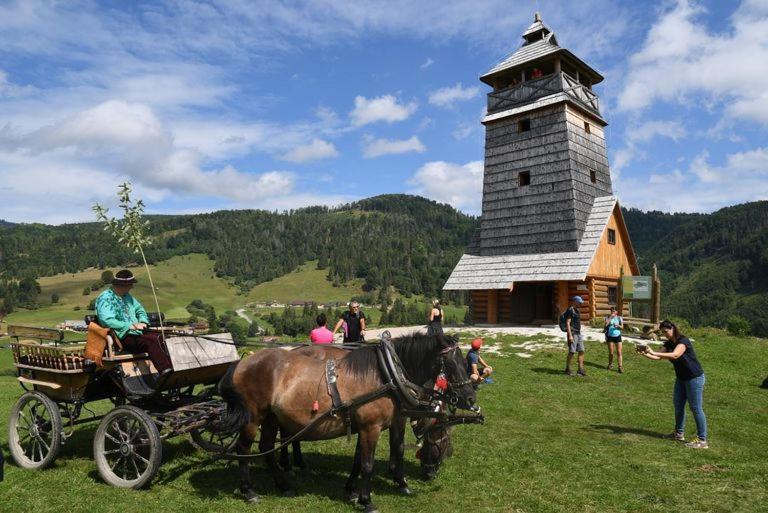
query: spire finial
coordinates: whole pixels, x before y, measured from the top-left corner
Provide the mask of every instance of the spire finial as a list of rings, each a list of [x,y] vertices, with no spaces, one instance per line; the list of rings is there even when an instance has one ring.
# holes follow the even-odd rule
[[[535,22],[541,22],[541,16],[539,12],[535,12],[534,21]]]

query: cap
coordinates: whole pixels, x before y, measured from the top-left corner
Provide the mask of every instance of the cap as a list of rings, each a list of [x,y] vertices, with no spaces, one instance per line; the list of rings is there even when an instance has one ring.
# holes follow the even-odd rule
[[[579,304],[583,304],[584,302],[583,298],[580,296],[573,296],[571,299],[571,301],[573,301]]]

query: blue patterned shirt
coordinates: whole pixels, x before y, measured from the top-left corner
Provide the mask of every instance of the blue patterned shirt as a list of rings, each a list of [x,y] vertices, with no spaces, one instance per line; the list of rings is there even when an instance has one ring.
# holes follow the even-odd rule
[[[129,292],[121,297],[110,287],[101,293],[97,298],[95,302],[96,312],[100,325],[114,330],[119,338],[122,339],[127,335],[140,335],[142,332],[138,330],[131,330],[130,326],[137,323],[149,323],[148,315],[142,305]]]

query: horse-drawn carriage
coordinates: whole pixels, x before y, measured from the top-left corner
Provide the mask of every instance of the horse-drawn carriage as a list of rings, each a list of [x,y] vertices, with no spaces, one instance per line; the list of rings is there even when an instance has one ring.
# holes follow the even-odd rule
[[[203,448],[216,449],[223,443],[215,433],[206,432],[205,428],[226,410],[226,406],[215,398],[215,385],[232,362],[240,361],[231,334],[188,335],[170,330],[164,339],[174,370],[162,383],[156,383],[158,375],[146,353],[135,354],[119,352],[113,334],[108,336],[100,365],[85,357],[85,340],[65,341],[64,332],[55,329],[9,326],[9,334],[13,339],[11,346],[18,380],[25,391],[12,408],[9,425],[9,444],[11,453],[18,466],[30,469],[41,469],[51,465],[77,425],[99,421],[93,441],[94,458],[103,481],[118,487],[139,488],[149,483],[158,471],[162,457],[162,440],[187,433]],[[108,398],[114,407],[102,415],[93,411],[87,404]]]
[[[51,464],[77,424],[99,421],[92,444],[99,475],[110,485],[138,489],[151,481],[161,464],[163,439],[189,433],[195,445],[222,458],[240,461],[240,489],[247,500],[256,500],[248,475],[248,462],[264,455],[271,470],[277,470],[274,453],[290,443],[302,440],[319,440],[357,433],[358,439],[355,460],[346,488],[352,492],[357,475],[362,474],[358,500],[370,511],[376,511],[369,497],[375,444],[382,429],[390,429],[390,469],[401,492],[410,493],[402,472],[406,418],[433,419],[421,433],[426,443],[445,444],[445,437],[432,442],[425,434],[436,429],[443,431],[451,424],[483,423],[456,338],[416,335],[367,345],[348,353],[338,348],[307,347],[304,351],[284,351],[278,348],[261,350],[234,367],[239,357],[230,334],[196,336],[170,333],[164,338],[174,371],[159,381],[147,354],[119,354],[113,344],[115,337],[108,337],[100,366],[86,357],[82,342],[66,342],[59,330],[9,326],[17,378],[25,391],[12,409],[9,427],[9,444],[13,458],[22,468],[41,469]],[[95,413],[87,404],[108,398],[115,406],[104,414]],[[249,448],[257,431],[262,431],[258,454],[252,454]],[[279,489],[287,486],[279,472],[273,474]],[[277,429],[288,436],[275,447]],[[456,413],[456,407],[475,410],[469,415]]]

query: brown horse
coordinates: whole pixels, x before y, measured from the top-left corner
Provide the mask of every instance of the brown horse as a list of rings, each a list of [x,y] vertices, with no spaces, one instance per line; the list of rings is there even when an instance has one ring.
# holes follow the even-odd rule
[[[262,432],[258,450],[262,452],[273,450],[279,427],[290,433],[297,433],[334,405],[326,390],[325,363],[319,358],[281,349],[264,349],[244,359],[223,378],[218,388],[228,405],[228,414],[221,424],[233,430],[240,429],[237,451],[239,455],[248,455],[260,427]],[[444,372],[449,382],[449,392],[459,407],[470,409],[476,400],[476,394],[467,377],[465,363],[455,338],[417,334],[392,340],[392,344],[408,379],[416,384],[431,386],[440,372]],[[352,432],[358,433],[359,458],[355,458],[347,489],[351,489],[356,475],[361,472],[362,478],[358,491],[358,502],[370,513],[378,511],[371,501],[370,494],[375,450],[381,431],[399,425],[402,419],[400,402],[394,392],[390,391],[349,411]],[[337,369],[339,394],[344,402],[383,390],[385,383],[379,365],[378,347],[370,346],[357,349],[340,360]],[[348,432],[343,413],[334,417],[326,417],[302,435],[302,440],[321,440],[342,437]],[[249,502],[259,500],[250,481],[248,459],[240,459],[240,490]],[[265,457],[278,488],[285,493],[292,494],[289,484],[277,465],[273,452]],[[396,481],[405,483],[401,463],[396,472]],[[319,412],[314,412],[312,406],[315,400],[319,405]],[[402,455],[403,445],[395,449]]]
[[[422,477],[427,480],[434,479],[442,462],[452,454],[452,448],[450,436],[450,428],[436,426],[434,419],[425,418],[413,423],[414,433],[421,437],[422,445],[417,454],[422,470]],[[405,433],[408,418],[400,416],[391,423],[389,430],[389,439],[390,455],[388,469],[400,493],[408,495],[412,492],[403,476],[404,463]],[[313,345],[295,348],[290,350],[296,353],[319,359],[323,361],[332,358],[339,360],[350,354],[352,349],[329,344]],[[286,472],[292,472],[294,466],[305,471],[307,466],[304,460],[300,442],[295,440],[291,445],[292,455],[286,445],[280,451],[280,468]],[[354,466],[358,473],[350,475],[346,488],[352,499],[357,500],[356,489],[353,489],[354,482],[359,476],[359,463]],[[360,454],[360,446],[358,440],[354,459],[359,462]],[[282,426],[279,431],[281,437],[288,438],[288,433]]]

